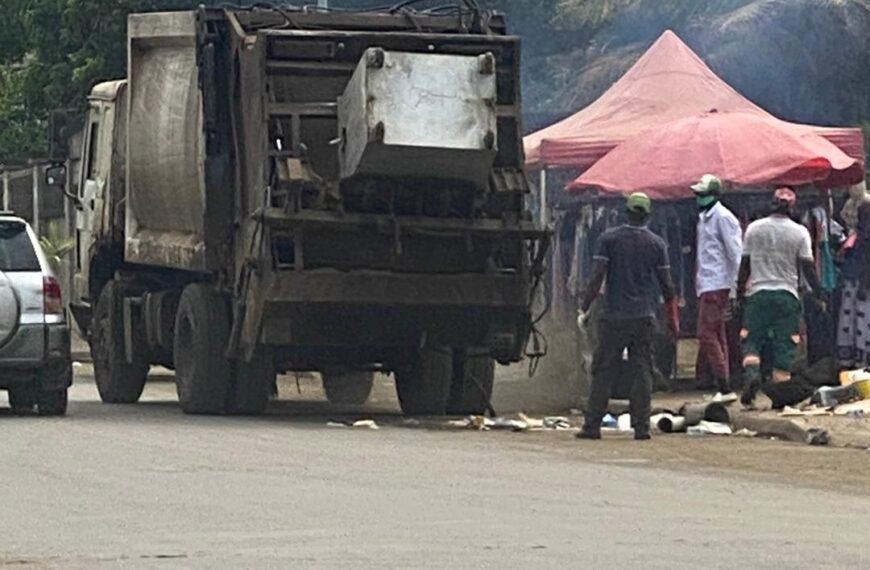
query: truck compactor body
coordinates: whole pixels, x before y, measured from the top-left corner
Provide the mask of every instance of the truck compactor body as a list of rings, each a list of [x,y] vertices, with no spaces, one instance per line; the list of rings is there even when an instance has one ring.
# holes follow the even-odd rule
[[[523,168],[520,104],[520,43],[506,33],[501,16],[483,12],[348,12],[270,8],[203,10],[130,15],[128,19],[128,78],[95,86],[90,98],[78,194],[77,249],[72,311],[91,342],[97,385],[104,402],[135,402],[140,396],[151,364],[175,368],[180,404],[187,413],[260,413],[265,409],[279,371],[318,371],[330,400],[354,404],[366,400],[376,371],[394,373],[401,407],[408,414],[479,413],[488,407],[495,363],[520,361],[532,328],[531,301],[546,247],[546,234],[535,227],[524,205],[528,187]]]

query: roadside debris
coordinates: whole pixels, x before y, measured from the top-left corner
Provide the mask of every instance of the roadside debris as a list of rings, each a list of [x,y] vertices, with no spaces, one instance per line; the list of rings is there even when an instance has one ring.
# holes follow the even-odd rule
[[[631,424],[631,419],[630,414],[621,414],[617,419],[617,427],[619,431],[625,432],[629,432],[633,431]]]
[[[355,428],[363,428],[373,430],[380,429],[376,422],[370,419],[357,420],[357,421],[350,422],[330,421],[326,423],[327,427],[338,428],[346,428],[350,427]]]
[[[846,386],[835,387],[825,386],[817,389],[813,396],[811,401],[819,403],[822,407],[833,407],[838,405],[856,400],[863,399],[857,384],[851,384]]]
[[[723,423],[703,420],[696,425],[690,426],[687,429],[687,434],[691,436],[714,435],[732,435],[732,430],[730,425]]]
[[[815,406],[811,406],[806,408],[801,409],[790,406],[786,406],[777,414],[782,417],[794,417],[817,416],[830,416],[834,414],[829,409]]]
[[[806,440],[807,444],[812,445],[828,445],[830,441],[829,433],[825,430],[820,428],[810,428],[807,432],[807,436]]]
[[[744,428],[742,428],[731,435],[735,437],[740,437],[753,438],[758,436],[758,432]]]
[[[550,416],[540,419],[531,417],[519,412],[516,418],[499,417],[491,418],[480,415],[474,415],[463,418],[448,421],[447,425],[451,427],[477,430],[481,431],[496,430],[508,430],[516,432],[530,431],[569,430],[575,428],[570,420],[563,416]]]

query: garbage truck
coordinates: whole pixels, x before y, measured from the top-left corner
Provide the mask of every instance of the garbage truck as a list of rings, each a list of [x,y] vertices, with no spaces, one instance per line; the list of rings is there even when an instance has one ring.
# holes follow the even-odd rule
[[[90,95],[83,133],[80,179],[65,191],[76,204],[76,257],[70,310],[90,344],[97,387],[103,402],[134,403],[140,398],[151,364],[174,368],[180,407],[191,414],[259,414],[265,410],[280,372],[319,371],[330,402],[364,403],[376,373],[393,373],[402,412],[409,414],[481,413],[487,408],[493,388],[494,365],[523,360],[533,328],[532,300],[541,276],[548,238],[530,219],[521,135],[520,41],[507,34],[504,18],[467,1],[456,10],[398,8],[364,12],[270,6],[133,14],[128,17],[127,78],[95,85]],[[49,184],[64,185],[67,170],[60,162],[46,172]]]

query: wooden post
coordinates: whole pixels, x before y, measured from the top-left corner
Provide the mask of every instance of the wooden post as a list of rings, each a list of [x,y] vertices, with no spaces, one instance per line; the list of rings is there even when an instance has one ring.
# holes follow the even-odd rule
[[[10,193],[10,175],[8,170],[4,169],[2,178],[3,182],[3,196],[2,200],[3,210],[7,212],[9,211]]]
[[[539,174],[539,222],[542,229],[546,229],[549,222],[547,196],[547,171],[546,167],[542,167]]]

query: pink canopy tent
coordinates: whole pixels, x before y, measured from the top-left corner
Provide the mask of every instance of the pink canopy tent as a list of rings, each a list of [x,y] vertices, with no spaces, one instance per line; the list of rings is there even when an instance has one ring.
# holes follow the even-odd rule
[[[529,135],[524,140],[527,166],[588,168],[620,143],[649,129],[667,124],[679,119],[697,116],[710,111],[755,113],[777,121],[773,116],[744,97],[719,77],[672,31],[666,31],[635,64],[631,69],[597,100],[577,113],[551,126]],[[824,137],[852,157],[864,162],[864,142],[862,130],[853,128],[828,128],[781,122],[798,134],[815,133]]]
[[[690,186],[710,171],[739,187],[773,184],[799,185],[813,183],[829,186],[852,185],[864,178],[863,164],[817,134],[800,134],[759,113],[734,113],[715,113],[679,120],[647,131],[620,144],[568,186],[570,190],[596,187],[608,192],[627,192],[644,191],[653,199],[678,199],[692,196]]]

